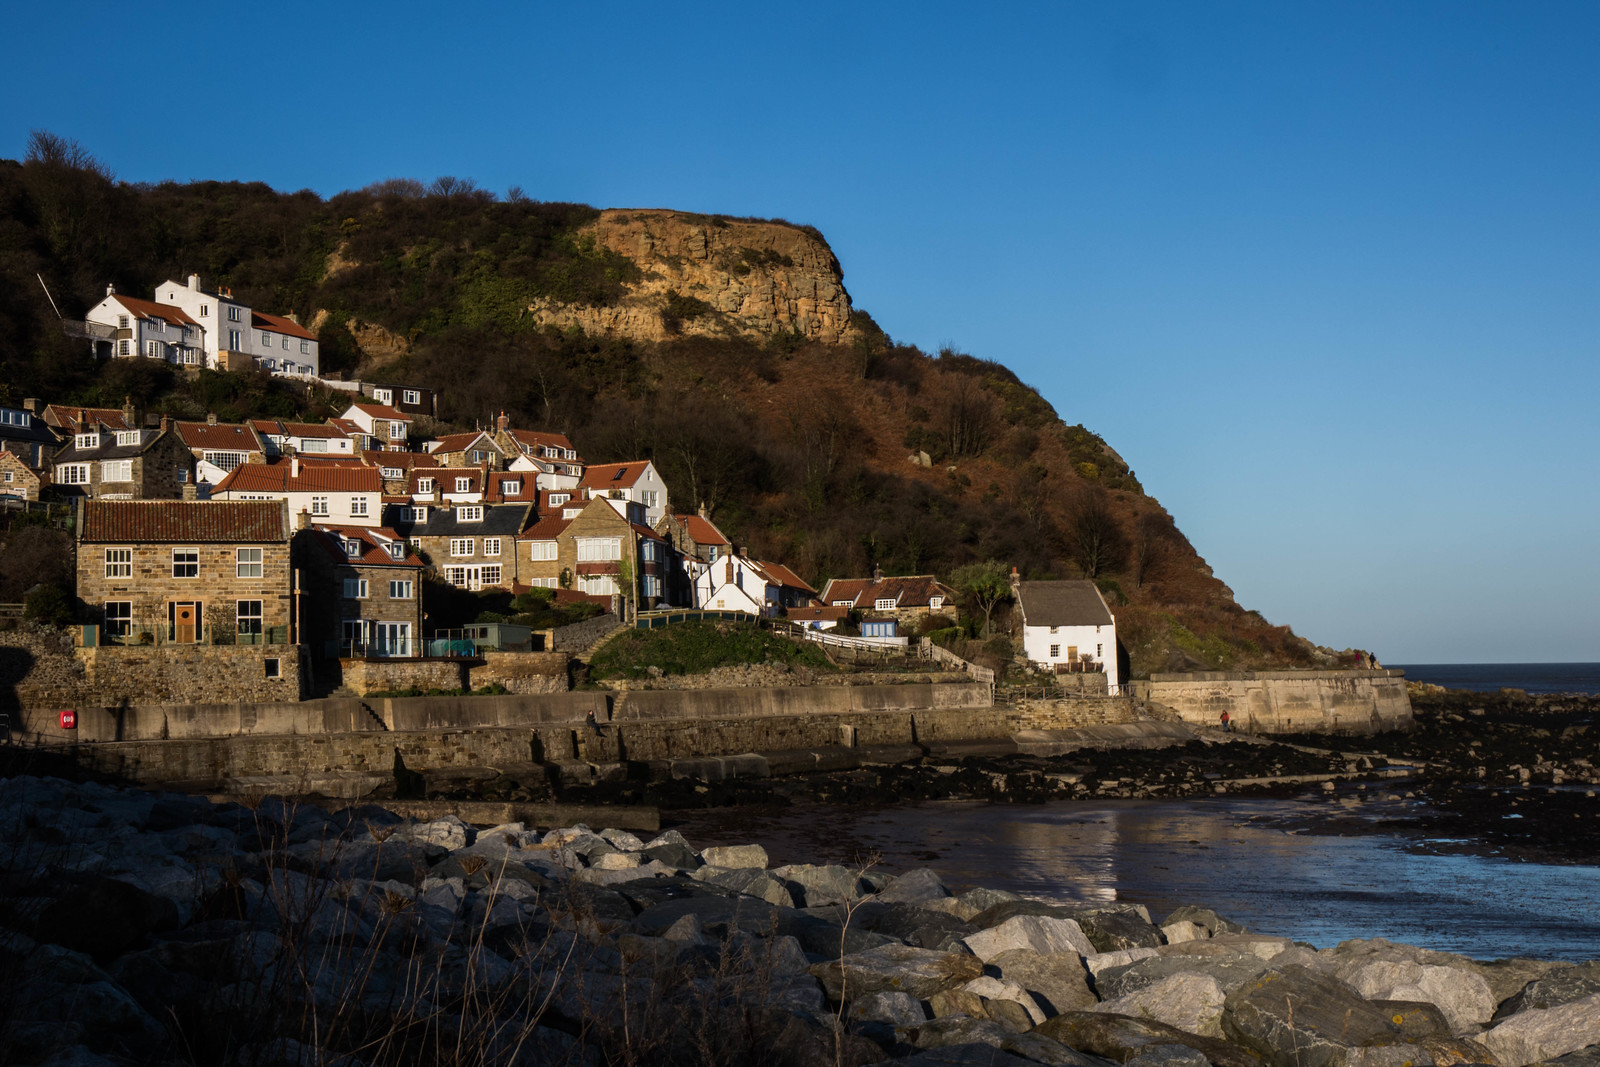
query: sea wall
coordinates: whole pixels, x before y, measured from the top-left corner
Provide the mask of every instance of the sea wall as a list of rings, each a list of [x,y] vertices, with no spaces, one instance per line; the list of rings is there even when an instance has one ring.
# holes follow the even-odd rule
[[[1135,683],[1138,695],[1153,703],[1175,710],[1186,723],[1216,727],[1225,711],[1236,729],[1262,734],[1309,732],[1336,733],[1369,733],[1410,726],[1413,717],[1402,670],[1372,670],[1243,672],[1210,672],[1154,674],[1147,683]]]

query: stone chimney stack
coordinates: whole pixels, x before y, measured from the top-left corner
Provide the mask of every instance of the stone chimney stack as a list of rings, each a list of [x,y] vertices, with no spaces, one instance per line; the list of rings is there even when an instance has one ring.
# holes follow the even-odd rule
[[[22,402],[22,408],[23,410],[36,415],[40,413],[42,409],[41,401],[37,398],[25,398]]]
[[[189,274],[187,282],[187,287],[191,290],[199,291],[200,287],[200,276],[197,274]]]
[[[1020,586],[1020,576],[1017,568],[1013,566],[1010,573],[1010,587],[1015,595]]]
[[[701,502],[697,510],[698,516],[709,521],[710,521],[709,509],[705,503]]]
[[[881,566],[875,563],[873,570],[873,581],[882,581],[883,577]]]
[[[303,509],[297,513],[296,522],[296,530],[304,530],[310,528],[310,517],[307,510]]]
[[[503,433],[509,428],[509,418],[506,412],[502,410],[497,417],[495,421],[495,425],[497,433]]]
[[[217,415],[213,412],[208,412],[207,417],[207,426],[215,426],[218,422]]]
[[[198,488],[195,482],[185,482],[181,488],[181,498],[185,501],[194,501],[198,500]]]
[[[298,479],[300,475],[300,462],[298,456],[296,455],[291,457],[291,468],[290,470],[291,478]]]
[[[125,396],[124,404],[122,408],[122,413],[124,418],[124,422],[131,428],[136,426],[135,411],[130,396]]]
[[[168,415],[161,415],[159,428],[162,433],[168,432],[172,427],[172,418]]]
[[[296,325],[301,325],[296,312],[290,311],[285,317],[292,323]]]

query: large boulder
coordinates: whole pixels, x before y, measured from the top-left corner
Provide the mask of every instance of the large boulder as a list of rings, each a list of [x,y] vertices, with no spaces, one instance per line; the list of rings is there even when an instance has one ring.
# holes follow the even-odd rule
[[[1151,923],[1143,913],[1128,909],[1090,911],[1078,917],[1078,924],[1096,952],[1116,951],[1125,949],[1162,946],[1167,942],[1160,929]]]
[[[1180,955],[1147,957],[1122,966],[1101,969],[1095,976],[1095,990],[1104,1001],[1124,999],[1138,994],[1147,988],[1181,975],[1199,975],[1208,977],[1216,982],[1224,995],[1267,970],[1271,964],[1253,955],[1240,953],[1222,955]]]
[[[774,868],[768,873],[784,882],[792,895],[801,906],[810,908],[833,905],[848,905],[860,899],[868,889],[862,885],[859,871],[838,865],[817,866],[802,864]]]
[[[1013,949],[998,954],[987,961],[987,970],[996,972],[1002,980],[1014,982],[1029,992],[1049,1017],[1066,1011],[1086,1008],[1096,1003],[1096,996],[1089,988],[1081,957],[1075,952],[1051,954],[1042,954],[1026,949]]]
[[[1203,1054],[1214,1067],[1261,1067],[1261,1060],[1251,1053],[1222,1040],[1192,1034],[1160,1022],[1106,1013],[1073,1011],[1063,1013],[1045,1022],[1035,1031],[1071,1048],[1118,1063],[1124,1063],[1148,1050],[1159,1046],[1176,1044],[1194,1049]]]
[[[1600,1043],[1600,994],[1595,994],[1548,1008],[1528,1008],[1506,1019],[1484,1033],[1479,1039],[1494,1055],[1502,1067],[1517,1067],[1566,1055]]]
[[[811,966],[809,972],[821,981],[830,998],[835,1001],[869,995],[878,992],[904,992],[923,1001],[943,990],[956,988],[982,975],[982,966],[975,957],[923,949],[897,944],[886,944],[873,949]]]
[[[1366,1000],[1353,987],[1329,975],[1298,964],[1269,970],[1234,990],[1226,999],[1221,1027],[1228,1037],[1254,1051],[1276,1067],[1346,1067],[1351,1049],[1411,1042],[1422,1037],[1449,1037],[1449,1024],[1433,1005]]]
[[[1076,953],[1088,956],[1095,951],[1078,924],[1073,920],[1026,914],[1008,919],[996,926],[982,930],[965,938],[965,944],[975,955],[986,962],[1006,951],[1023,949],[1042,954]]]
[[[1036,1032],[1017,1033],[994,1021],[962,1015],[948,1015],[931,1021],[908,1032],[913,1044],[922,1049],[961,1050],[977,1049],[982,1051],[953,1061],[923,1060],[915,1056],[894,1062],[897,1066],[910,1063],[937,1063],[948,1062],[988,1066],[1015,1063],[1040,1063],[1060,1065],[1064,1067],[1107,1067],[1104,1063],[1082,1054]],[[1015,1061],[1009,1053],[1023,1058]]]
[[[1221,1019],[1225,997],[1223,988],[1214,976],[1196,973],[1180,973],[1169,976],[1123,996],[1103,1002],[1091,1010],[1155,1020],[1187,1032],[1207,1037],[1223,1038]]]
[[[876,894],[878,902],[887,903],[920,904],[928,901],[950,898],[951,894],[938,874],[927,868],[919,868],[898,876],[885,888]]]
[[[1496,1022],[1528,1009],[1546,1009],[1559,1006],[1600,992],[1600,961],[1592,961],[1585,964],[1553,970],[1529,982],[1513,996],[1507,999],[1493,1015]]]
[[[898,904],[879,906],[881,900],[874,900],[873,905],[858,911],[854,921],[860,923],[866,928],[903,941],[916,947],[950,950],[952,946],[977,932],[974,926],[951,915],[913,904]]]
[[[746,869],[765,869],[768,864],[768,855],[765,849],[756,843],[748,845],[713,847],[703,849],[700,853],[700,859],[705,865],[725,868]]]
[[[151,932],[170,929],[178,925],[180,915],[171,901],[120,879],[97,876],[89,876],[65,889],[41,911],[33,931],[35,939],[88,954],[101,961],[109,960],[141,942]]]
[[[1333,974],[1359,991],[1365,998],[1429,1002],[1437,1006],[1457,1032],[1486,1023],[1493,1016],[1497,999],[1482,972],[1482,966],[1467,957],[1388,942],[1385,938],[1345,941],[1319,955],[1332,966]]]
[[[1214,910],[1189,906],[1180,906],[1162,920],[1162,926],[1185,921],[1193,923],[1204,928],[1213,936],[1221,934],[1243,934],[1248,932],[1244,926],[1221,917]]]
[[[961,988],[965,991],[975,994],[989,1002],[1004,1001],[1019,1005],[1027,1014],[1027,1024],[1020,1028],[1025,1030],[1047,1019],[1046,1013],[1026,989],[1014,981],[984,975],[969,982]],[[991,1018],[996,1013],[990,1011]]]

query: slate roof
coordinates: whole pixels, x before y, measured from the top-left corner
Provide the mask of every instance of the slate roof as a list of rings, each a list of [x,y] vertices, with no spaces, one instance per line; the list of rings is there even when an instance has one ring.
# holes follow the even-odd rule
[[[280,501],[123,501],[85,500],[79,536],[81,541],[104,543],[243,543],[288,542],[292,532],[286,505]]]
[[[458,522],[457,515],[460,505],[455,508],[429,507],[426,521],[418,523],[396,523],[395,528],[405,537],[492,536],[515,538],[523,532],[532,509],[528,504],[509,504],[505,505],[468,505],[484,507],[484,518],[480,521]]]
[[[77,446],[76,435],[68,438],[65,445],[54,456],[52,464],[130,458],[138,456],[150,447],[162,434],[157,430],[144,430],[140,432],[140,444],[118,444],[115,434],[104,434],[100,439],[102,443],[93,448],[82,449]]]
[[[1100,592],[1093,582],[1086,580],[1020,582],[1018,594],[1026,626],[1053,626],[1114,625],[1114,620]]]

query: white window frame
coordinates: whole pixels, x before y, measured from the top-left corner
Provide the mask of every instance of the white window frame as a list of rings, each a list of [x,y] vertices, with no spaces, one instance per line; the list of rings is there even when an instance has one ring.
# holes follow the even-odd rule
[[[942,608],[944,598],[941,596],[932,596],[929,600],[929,610],[938,610]]]
[[[420,391],[407,389],[402,391],[403,403],[410,404],[420,404]]]
[[[405,423],[396,421],[389,421],[389,440],[403,440],[406,436],[406,432]]]
[[[395,600],[408,600],[414,598],[412,580],[406,580],[394,579],[389,581],[389,598]]]
[[[501,552],[501,545],[502,539],[497,537],[487,537],[483,539],[482,554],[485,556],[499,556]]]
[[[501,482],[501,488],[503,495],[512,496],[520,495],[522,490],[522,482],[519,480],[509,480]]]
[[[581,562],[598,562],[621,561],[621,537],[580,537],[575,539],[577,543],[577,559]]]
[[[453,558],[461,558],[470,557],[475,554],[475,538],[451,538],[449,542],[449,555]]]
[[[530,545],[530,560],[535,561],[554,561],[558,559],[558,544],[554,541],[532,541]]]
[[[456,518],[458,522],[482,522],[484,517],[482,505],[464,505],[456,507]]]
[[[893,610],[897,604],[893,598],[879,598],[874,600],[874,610]]]
[[[315,516],[326,517],[330,515],[329,506],[329,497],[326,495],[312,495],[310,502],[310,515]]]
[[[104,562],[105,569],[104,578],[111,579],[132,577],[132,548],[106,548]]]
[[[363,495],[354,495],[350,498],[349,509],[349,514],[354,517],[366,517],[368,514],[368,499]]]
[[[551,507],[562,505],[568,502],[571,498],[570,494],[564,493],[552,493],[549,498],[549,503]]]
[[[171,553],[172,570],[170,575],[176,579],[199,579],[199,548],[172,548]],[[180,573],[180,568],[189,568],[193,567],[193,573]]]
[[[97,433],[80,433],[75,435],[74,446],[79,449],[91,449],[99,447],[100,443],[100,435]]]
[[[236,578],[259,578],[264,576],[264,552],[262,548],[241,548],[236,549]]]
[[[124,459],[122,460],[107,460],[101,461],[101,483],[133,481],[132,460]]]
[[[420,494],[430,494],[434,492],[435,488],[435,480],[431,477],[423,477],[418,479],[417,486],[417,492]]]
[[[469,476],[457,476],[454,480],[454,493],[466,493],[472,491],[472,478]]]
[[[342,580],[344,599],[368,599],[368,584],[367,579],[358,577],[347,577]]]
[[[227,310],[228,312],[227,317],[229,322],[235,322],[242,321],[241,316],[240,308],[236,306],[229,306]]]

